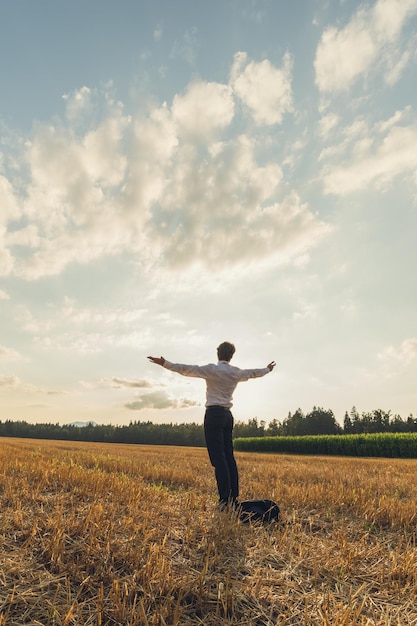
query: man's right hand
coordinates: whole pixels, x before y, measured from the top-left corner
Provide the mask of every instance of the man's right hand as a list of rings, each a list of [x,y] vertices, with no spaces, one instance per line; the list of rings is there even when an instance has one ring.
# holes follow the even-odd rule
[[[271,372],[273,369],[276,365],[275,361],[273,361],[267,365],[268,368]]]
[[[162,357],[156,357],[148,356],[147,358],[153,363],[163,366],[165,362],[165,358],[161,356]]]

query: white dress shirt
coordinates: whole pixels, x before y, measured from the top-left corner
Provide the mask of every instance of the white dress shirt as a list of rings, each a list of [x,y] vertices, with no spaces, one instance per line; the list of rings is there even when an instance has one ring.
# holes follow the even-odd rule
[[[232,407],[232,398],[234,390],[239,382],[246,381],[252,378],[262,377],[271,371],[268,367],[257,369],[241,369],[231,365],[226,361],[220,361],[216,364],[209,364],[201,366],[173,363],[169,361],[165,360],[163,367],[169,370],[185,376],[201,378],[206,380],[206,407],[214,405],[228,408]]]

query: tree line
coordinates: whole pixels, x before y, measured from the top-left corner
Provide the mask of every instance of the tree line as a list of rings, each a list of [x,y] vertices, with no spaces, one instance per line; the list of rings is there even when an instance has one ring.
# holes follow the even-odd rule
[[[411,414],[404,420],[400,415],[378,409],[368,412],[359,413],[355,407],[344,414],[343,427],[338,423],[332,410],[319,407],[314,407],[307,415],[299,408],[293,413],[289,413],[286,419],[281,422],[275,419],[267,425],[265,421],[258,422],[256,418],[243,425],[243,428],[235,428],[235,437],[292,436],[360,434],[381,433],[398,433],[417,432],[417,419]]]
[[[193,423],[173,424],[174,423],[159,424],[148,421],[138,421],[132,422],[128,425],[98,425],[92,422],[88,422],[82,426],[70,424],[64,425],[49,423],[30,424],[24,421],[15,421],[8,420],[0,422],[0,437],[11,437],[96,442],[166,445],[197,446],[205,446],[202,424]]]
[[[0,436],[45,439],[118,443],[129,443],[161,445],[205,446],[202,423],[166,423],[160,424],[149,421],[134,421],[126,425],[98,425],[90,421],[84,426],[69,424],[64,425],[49,423],[32,424],[25,421],[0,420]],[[282,422],[274,419],[268,423],[255,417],[245,422],[235,421],[234,438],[255,437],[359,434],[391,432],[396,433],[417,432],[417,419],[410,414],[404,421],[400,415],[378,409],[360,414],[355,407],[345,414],[342,427],[337,421],[332,410],[315,407],[306,414],[299,408],[293,413],[290,412]]]

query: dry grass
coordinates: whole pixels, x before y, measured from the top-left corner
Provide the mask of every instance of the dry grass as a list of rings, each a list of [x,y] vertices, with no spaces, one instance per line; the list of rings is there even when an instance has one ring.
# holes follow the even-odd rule
[[[86,444],[3,439],[0,444],[1,553],[0,558],[0,625],[38,624],[43,626],[130,625],[157,626],[282,625],[417,625],[416,479],[417,461],[383,460],[237,454],[242,486],[241,498],[266,497],[276,500],[282,508],[282,523],[270,527],[244,526],[231,514],[216,510],[213,473],[204,449]]]

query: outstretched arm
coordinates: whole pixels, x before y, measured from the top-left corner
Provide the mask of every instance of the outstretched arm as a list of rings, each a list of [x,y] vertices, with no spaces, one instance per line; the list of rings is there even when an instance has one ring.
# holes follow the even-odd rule
[[[180,374],[186,376],[201,378],[207,378],[208,373],[213,369],[213,365],[206,365],[202,366],[185,364],[173,363],[163,357],[156,357],[148,356],[147,358],[153,363],[157,364],[164,367],[166,369]]]
[[[271,361],[266,367],[258,369],[250,369],[240,370],[241,375],[240,377],[240,381],[246,381],[253,378],[258,378],[264,376],[272,371],[276,365],[275,361]]]
[[[156,357],[148,356],[147,358],[153,363],[163,366],[165,362],[165,358],[161,356],[162,357]]]

